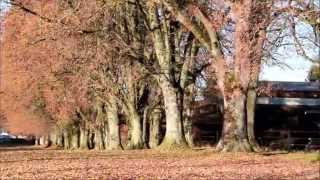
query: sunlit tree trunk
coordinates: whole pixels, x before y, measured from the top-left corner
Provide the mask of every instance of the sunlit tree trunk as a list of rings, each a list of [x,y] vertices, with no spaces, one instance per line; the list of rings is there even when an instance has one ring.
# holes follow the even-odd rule
[[[40,145],[40,138],[41,137],[37,136],[35,138],[35,145],[38,146]]]
[[[88,131],[88,145],[89,149],[93,149],[94,147],[94,131],[91,127]]]
[[[163,75],[160,79],[160,87],[161,87],[164,99],[164,103],[166,118],[166,130],[165,135],[163,141],[160,146],[160,148],[167,149],[183,148],[187,147],[187,146],[183,132],[182,124],[181,109],[181,104],[179,104],[179,94],[178,90],[174,88],[170,82]]]
[[[41,146],[49,147],[51,144],[50,145],[50,140],[49,135],[43,135],[42,137],[41,135],[39,142]]]
[[[188,106],[184,106],[183,117],[184,117],[183,120],[183,126],[184,130],[185,138],[187,142],[190,147],[194,147],[193,133],[192,130],[192,115],[191,117],[192,110],[190,106],[192,105],[186,105]]]
[[[256,89],[249,89],[247,95],[247,103],[246,107],[247,113],[247,126],[248,138],[249,142],[254,150],[256,151],[260,151],[261,150],[255,136],[255,114],[256,100],[257,94]]]
[[[115,97],[110,96],[108,105],[106,108],[108,124],[108,145],[106,148],[106,149],[111,150],[123,149],[122,148],[120,141],[120,131],[119,127],[118,108],[117,103]]]
[[[57,144],[57,131],[55,127],[54,130],[51,131],[49,135],[49,138],[50,146],[56,146]]]
[[[94,145],[95,143],[94,148],[96,150],[103,150],[104,148],[104,140],[102,130],[100,128],[96,128],[95,130],[94,141]]]
[[[129,128],[130,138],[128,146],[129,149],[139,149],[143,148],[144,144],[143,143],[142,135],[141,118],[137,111],[133,108],[135,107],[129,107],[129,116],[130,114],[129,121]]]
[[[182,96],[181,94],[181,100],[182,100],[181,104],[183,105],[182,113],[182,117],[183,131],[185,139],[189,147],[193,147],[194,146],[192,130],[192,111],[193,93],[192,87],[185,87],[185,91],[184,92]]]
[[[43,136],[42,135],[39,139],[39,145],[44,146],[45,142],[45,137]]]
[[[79,131],[78,127],[72,127],[70,136],[70,148],[75,150],[76,149],[80,148],[79,147]]]
[[[151,121],[148,119],[150,119],[149,115],[150,107],[148,106],[146,106],[143,112],[142,128],[142,136],[143,140],[144,148],[148,148],[149,147],[148,143],[147,128],[148,121]]]
[[[109,145],[109,139],[108,124],[108,120],[107,118],[103,128],[103,135],[104,139],[103,139],[105,147],[105,149],[107,149]]]
[[[57,129],[56,132],[56,146],[60,148],[64,146],[63,143],[63,134],[61,130],[59,129]]]
[[[70,133],[68,129],[63,129],[63,137],[64,145],[64,149],[70,149],[71,147],[70,141],[71,137],[70,139]]]
[[[79,148],[83,150],[85,150],[89,149],[88,142],[89,144],[89,134],[88,130],[84,127],[81,127],[80,125],[80,135],[79,139],[80,137],[79,142],[80,140],[79,144]]]
[[[150,118],[149,122],[150,127],[149,132],[149,147],[152,148],[156,148],[160,143],[161,134],[160,129],[161,125],[162,113],[161,109],[157,108],[150,113]]]
[[[164,149],[168,149],[183,148],[188,147],[183,133],[182,120],[182,106],[180,96],[179,88],[174,86],[174,80],[172,59],[173,53],[170,41],[170,30],[169,25],[167,21],[160,22],[159,13],[156,4],[150,4],[149,9],[149,17],[151,22],[151,26],[154,28],[153,35],[153,41],[156,54],[161,70],[161,75],[159,75],[159,85],[161,89],[163,94],[165,111],[166,117],[166,130],[164,138],[159,148]]]
[[[223,126],[221,138],[216,148],[223,151],[248,152],[253,150],[248,140],[247,132],[246,119],[246,95],[239,89],[237,90],[233,90],[232,94],[229,95],[225,101]]]

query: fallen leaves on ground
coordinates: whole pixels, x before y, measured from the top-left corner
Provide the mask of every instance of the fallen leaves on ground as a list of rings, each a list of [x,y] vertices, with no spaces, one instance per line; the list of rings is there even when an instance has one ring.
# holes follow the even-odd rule
[[[296,155],[276,154],[268,156],[260,154],[226,153],[215,153],[212,149],[183,151],[170,153],[151,150],[114,151],[110,152],[102,151],[68,151],[30,147],[12,148],[0,149],[0,179],[238,179],[316,179],[320,179],[320,166],[319,162],[290,158]]]

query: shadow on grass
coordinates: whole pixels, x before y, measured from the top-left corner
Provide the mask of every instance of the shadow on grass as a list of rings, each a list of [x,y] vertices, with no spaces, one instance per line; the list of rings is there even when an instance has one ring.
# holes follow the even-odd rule
[[[269,156],[282,155],[291,153],[288,151],[284,151],[286,152],[265,152],[257,153],[260,155],[265,156]]]

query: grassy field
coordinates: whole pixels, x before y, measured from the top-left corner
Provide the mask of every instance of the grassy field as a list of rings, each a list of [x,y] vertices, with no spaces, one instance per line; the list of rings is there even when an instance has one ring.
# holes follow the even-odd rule
[[[51,149],[46,149],[31,147],[12,147],[10,148],[0,148],[0,179],[240,179],[320,179],[320,163],[317,159],[318,153],[294,153],[286,154],[282,153],[244,154],[240,153],[236,154],[230,153],[214,153],[212,149],[192,150],[170,153],[154,151],[155,150],[101,152],[95,151],[66,151]]]

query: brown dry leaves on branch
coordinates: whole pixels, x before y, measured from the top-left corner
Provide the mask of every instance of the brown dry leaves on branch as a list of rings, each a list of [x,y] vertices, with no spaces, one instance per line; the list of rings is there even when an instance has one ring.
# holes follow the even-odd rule
[[[319,162],[314,162],[301,158],[292,158],[300,155],[298,154],[265,156],[256,154],[217,154],[212,152],[212,150],[204,150],[168,153],[162,153],[150,150],[139,151],[106,152],[84,151],[70,152],[48,149],[27,149],[21,150],[0,150],[0,179],[315,179],[319,178]]]

